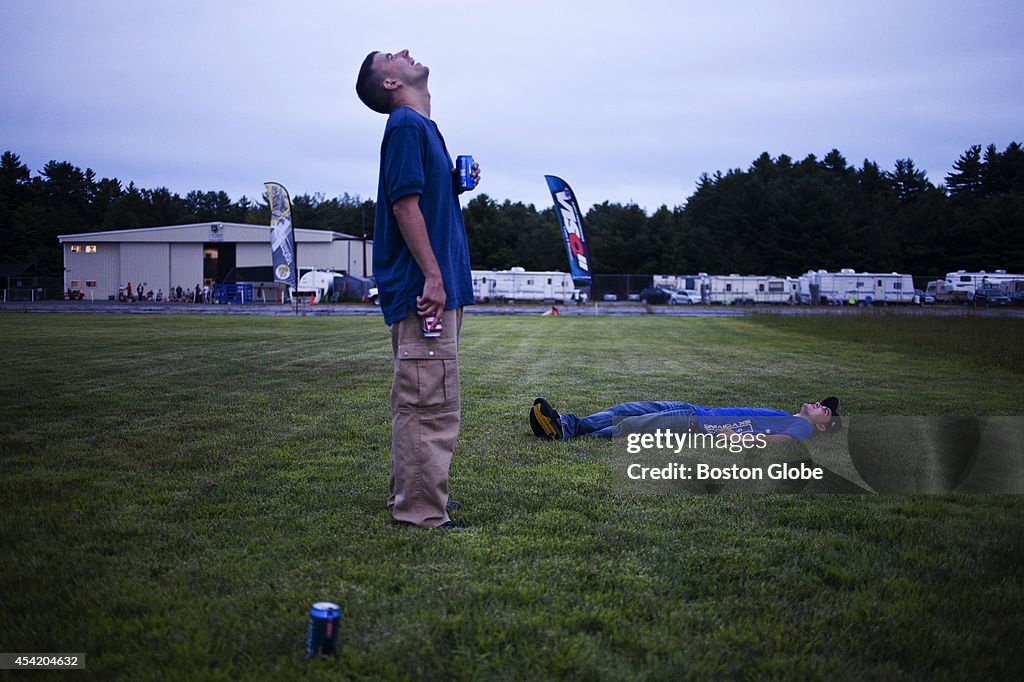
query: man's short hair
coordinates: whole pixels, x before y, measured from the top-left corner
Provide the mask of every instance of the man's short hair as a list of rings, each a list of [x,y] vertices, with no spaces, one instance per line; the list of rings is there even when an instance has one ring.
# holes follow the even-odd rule
[[[389,114],[392,108],[392,93],[383,87],[383,80],[380,74],[374,67],[374,58],[378,52],[374,51],[367,55],[360,68],[357,79],[356,88],[357,94],[361,101],[373,111],[384,114]]]

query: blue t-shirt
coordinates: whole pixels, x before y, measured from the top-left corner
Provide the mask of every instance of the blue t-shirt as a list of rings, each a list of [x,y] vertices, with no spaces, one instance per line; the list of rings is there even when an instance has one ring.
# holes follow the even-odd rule
[[[425,278],[403,238],[393,211],[394,202],[405,196],[420,195],[419,205],[424,217],[429,240],[443,277],[446,296],[446,309],[453,309],[474,303],[467,239],[461,209],[452,179],[453,164],[437,125],[410,108],[400,107],[390,113],[383,137],[374,236],[373,268],[385,321],[389,324],[405,319],[409,307],[415,307],[417,296],[422,294]]]
[[[709,433],[716,433],[721,430],[727,428],[739,434],[787,435],[796,440],[805,440],[815,434],[810,420],[779,410],[764,408],[736,407],[726,407],[710,408],[693,405],[695,413],[699,418],[702,428]]]

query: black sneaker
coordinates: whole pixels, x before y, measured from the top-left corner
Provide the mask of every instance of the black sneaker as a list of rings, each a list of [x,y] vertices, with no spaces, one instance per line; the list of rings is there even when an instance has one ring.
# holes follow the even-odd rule
[[[453,521],[449,520],[439,526],[432,528],[436,530],[456,530],[458,531],[465,530],[465,527],[457,524]],[[425,528],[427,527],[419,526],[409,522],[392,519],[392,524],[397,527],[408,528]]]
[[[560,440],[563,436],[559,413],[542,397],[537,397],[529,413],[529,419],[532,430],[535,436],[549,439]]]
[[[462,531],[466,529],[462,526],[461,526],[450,520],[433,529],[438,530]]]

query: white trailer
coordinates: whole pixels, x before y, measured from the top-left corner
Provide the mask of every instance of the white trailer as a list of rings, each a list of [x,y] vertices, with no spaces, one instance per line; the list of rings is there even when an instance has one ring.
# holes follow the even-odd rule
[[[871,298],[875,303],[890,304],[916,304],[921,302],[917,295],[912,276],[910,274],[891,272],[893,273],[871,273],[874,290]]]
[[[883,303],[911,304],[915,302],[915,293],[912,276],[908,274],[894,273],[859,273],[852,269],[842,269],[838,272],[829,272],[825,270],[811,271],[800,277],[800,293],[806,292],[812,303],[861,305]]]
[[[939,279],[928,282],[926,286],[925,293],[933,297],[935,302],[948,302],[952,300],[953,292],[947,289],[945,279]]]
[[[692,301],[697,302],[705,301],[709,286],[709,277],[707,273],[700,273],[696,275],[652,275],[652,286],[674,291],[686,293]]]
[[[729,275],[709,275],[705,301],[709,303],[736,304],[767,303],[772,304],[792,304],[798,301],[798,282],[796,278],[765,275],[745,275],[733,274]]]
[[[947,273],[944,283],[945,292],[947,296],[946,300],[959,302],[972,300],[976,290],[983,287],[993,287],[1007,290],[1012,287],[1014,282],[1024,281],[1024,274],[1008,273],[1004,270],[997,270],[993,272],[980,271],[974,272],[959,270],[959,271]]]
[[[797,278],[797,290],[796,303],[807,305],[816,305],[821,302],[819,281],[817,271],[810,270]]]
[[[566,304],[586,301],[585,292],[577,289],[570,274],[558,271],[528,271],[520,267],[514,267],[509,270],[472,270],[472,279],[475,299],[479,302],[506,301],[510,302],[523,301],[546,301],[561,302]]]

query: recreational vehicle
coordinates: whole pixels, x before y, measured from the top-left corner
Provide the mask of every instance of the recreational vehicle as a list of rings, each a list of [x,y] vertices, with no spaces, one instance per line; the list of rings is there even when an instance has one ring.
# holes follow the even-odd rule
[[[997,270],[991,273],[985,271],[971,272],[963,270],[947,273],[944,284],[947,295],[947,300],[958,302],[973,300],[974,293],[977,289],[985,287],[993,287],[1005,290],[1015,281],[1024,281],[1024,274],[1018,274],[1008,273],[1004,270]]]
[[[769,303],[778,304],[790,304],[797,301],[798,284],[795,278],[763,275],[753,275],[743,276],[736,274],[729,275],[713,275],[709,277],[706,301],[710,303],[737,304]]]
[[[510,302],[523,301],[552,301],[566,304],[584,302],[586,298],[585,292],[577,289],[570,274],[557,271],[527,271],[519,266],[508,270],[472,270],[474,298],[479,302],[506,301]]]
[[[946,279],[939,279],[928,282],[926,286],[925,293],[933,297],[935,302],[940,303],[949,302],[952,298],[952,292],[946,288]]]
[[[915,299],[915,293],[912,276],[908,274],[894,273],[859,273],[851,269],[842,269],[838,272],[829,272],[825,270],[811,271],[800,277],[799,289],[812,303],[835,305],[842,304],[861,305],[898,303],[913,304]]]
[[[694,302],[706,301],[707,294],[709,287],[709,277],[707,273],[700,273],[696,275],[652,275],[652,286],[687,294],[689,299]]]

